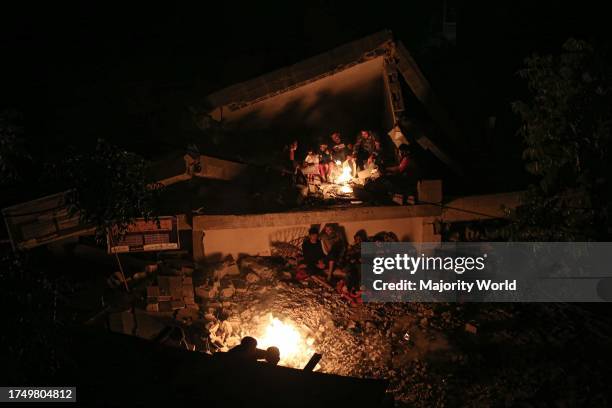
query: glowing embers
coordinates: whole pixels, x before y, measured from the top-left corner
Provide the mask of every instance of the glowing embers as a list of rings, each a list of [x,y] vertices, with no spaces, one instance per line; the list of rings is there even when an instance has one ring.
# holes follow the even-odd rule
[[[348,185],[343,185],[340,189],[339,191],[342,193],[349,194],[353,192],[353,188]]]
[[[344,165],[338,177],[336,178],[335,183],[338,184],[345,184],[352,180],[352,173],[351,169],[349,165]],[[341,166],[340,161],[336,162],[337,165]]]
[[[256,337],[258,341],[258,348],[265,349],[272,346],[278,347],[280,351],[280,364],[283,365],[296,368],[303,368],[306,364],[314,352],[310,347],[313,343],[315,339],[307,338],[290,320],[283,321],[269,314],[268,323],[263,325],[261,329],[261,333]]]

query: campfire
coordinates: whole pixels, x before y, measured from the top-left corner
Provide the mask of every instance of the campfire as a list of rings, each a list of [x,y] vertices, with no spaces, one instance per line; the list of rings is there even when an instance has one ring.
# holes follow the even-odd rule
[[[341,169],[337,172],[337,176],[333,179],[333,183],[341,187],[337,190],[341,193],[346,194],[352,194],[353,190],[349,183],[352,179],[352,172],[350,166],[346,164],[344,166],[340,161],[336,161],[336,165],[338,169]]]
[[[286,366],[296,368],[303,368],[309,360],[314,351],[311,347],[315,339],[307,336],[302,332],[289,320],[283,321],[269,313],[268,322],[262,325],[260,334],[256,337],[258,341],[258,348],[265,349],[271,346],[279,347],[280,352],[280,364]]]

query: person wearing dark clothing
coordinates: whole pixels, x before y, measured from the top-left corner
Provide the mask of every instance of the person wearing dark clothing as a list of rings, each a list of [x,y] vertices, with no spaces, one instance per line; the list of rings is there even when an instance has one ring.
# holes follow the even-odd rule
[[[265,350],[259,349],[257,347],[257,341],[254,337],[246,336],[242,339],[240,344],[234,347],[225,353],[216,353],[215,356],[219,358],[229,359],[227,361],[252,362],[263,360],[272,365],[277,365],[280,360],[280,352],[278,348],[273,346],[269,347]]]
[[[361,261],[361,244],[369,241],[366,231],[362,229],[356,232],[354,236],[354,243],[348,249],[345,258],[345,267],[347,274],[346,280],[349,291],[358,291],[360,283]]]
[[[331,224],[327,224],[324,228],[323,232],[321,235],[321,239],[323,246],[323,250],[326,255],[327,267],[327,279],[331,280],[335,268],[343,256],[346,249],[345,240]]]
[[[271,365],[277,365],[280,360],[280,351],[277,347],[271,346],[270,348],[269,346],[265,352],[264,360]]]
[[[417,167],[407,144],[401,144],[399,147],[399,162],[396,166],[387,167],[385,171],[387,188],[392,192],[399,192],[408,195],[414,195],[416,190],[416,184],[418,181]]]
[[[322,243],[319,237],[319,231],[315,226],[309,229],[309,236],[304,239],[302,246],[303,260],[309,273],[319,273],[325,269],[325,262],[326,256],[323,250]]]
[[[338,161],[343,162],[347,159],[347,156],[350,156],[350,152],[349,147],[342,142],[340,132],[334,132],[331,137],[333,143],[331,148],[333,159]]]
[[[258,356],[257,341],[254,337],[246,336],[241,340],[241,343],[231,349],[226,353],[218,354],[220,356],[234,360],[247,361],[256,361]]]
[[[363,129],[358,136],[354,146],[353,147],[353,155],[357,160],[362,169],[373,163],[380,150],[380,143],[375,135],[371,132]]]
[[[357,174],[356,169],[356,164],[352,154],[352,150],[350,145],[346,145],[342,140],[340,132],[334,132],[331,136],[332,142],[333,142],[331,150],[333,160],[342,167],[347,166],[351,167],[351,175],[355,178]]]

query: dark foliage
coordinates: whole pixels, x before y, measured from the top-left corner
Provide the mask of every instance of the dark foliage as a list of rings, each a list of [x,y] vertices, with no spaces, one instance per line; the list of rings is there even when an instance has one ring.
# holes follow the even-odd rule
[[[612,93],[610,67],[604,55],[586,42],[570,39],[564,45],[561,55],[535,55],[525,60],[526,67],[518,73],[526,80],[531,96],[530,101],[513,103],[513,109],[521,118],[523,122],[519,132],[525,143],[524,158],[527,169],[539,182],[530,186],[523,198],[522,204],[513,213],[513,239],[525,241],[557,241],[608,240],[610,233],[610,180],[611,170],[610,145]]]
[[[109,228],[117,228],[118,233],[123,233],[136,218],[154,219],[157,215],[156,211],[162,187],[147,182],[147,169],[148,163],[138,155],[109,144],[105,140],[99,139],[94,151],[89,154],[71,151],[62,163],[52,165],[54,172],[66,187],[75,191],[73,204],[75,211],[80,211],[83,222],[95,226],[99,237],[103,237]]]

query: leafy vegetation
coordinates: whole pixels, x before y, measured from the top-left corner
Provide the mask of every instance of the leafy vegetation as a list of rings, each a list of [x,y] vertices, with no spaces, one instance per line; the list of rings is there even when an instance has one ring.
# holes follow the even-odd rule
[[[147,178],[147,163],[142,157],[112,145],[99,138],[94,151],[90,154],[71,151],[63,163],[54,165],[55,172],[59,175],[67,187],[74,190],[74,209],[80,211],[83,223],[95,226],[99,237],[103,236],[109,228],[117,228],[119,233],[123,233],[136,218],[154,219],[157,215],[156,210],[161,191],[160,187],[154,184],[149,184]]]
[[[523,121],[519,133],[526,145],[523,155],[527,170],[538,179],[538,183],[531,185],[523,198],[522,204],[513,213],[512,239],[526,241],[555,241],[608,240],[610,233],[610,184],[611,169],[610,145],[612,93],[610,65],[606,63],[604,55],[586,42],[570,39],[564,45],[561,55],[535,55],[525,60],[526,67],[518,73],[526,80],[531,96],[528,101],[514,102],[513,108]]]

